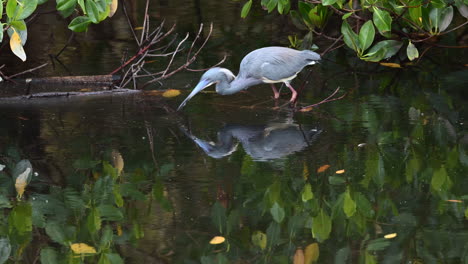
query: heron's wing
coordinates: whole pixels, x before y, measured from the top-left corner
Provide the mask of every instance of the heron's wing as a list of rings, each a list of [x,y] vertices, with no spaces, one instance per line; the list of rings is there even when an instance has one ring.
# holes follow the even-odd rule
[[[263,62],[260,66],[261,73],[261,77],[269,80],[276,81],[286,80],[292,78],[306,66],[310,63],[305,57],[300,56],[300,52],[293,50],[288,50],[280,52],[272,52],[269,54],[265,54],[269,57],[265,57]]]

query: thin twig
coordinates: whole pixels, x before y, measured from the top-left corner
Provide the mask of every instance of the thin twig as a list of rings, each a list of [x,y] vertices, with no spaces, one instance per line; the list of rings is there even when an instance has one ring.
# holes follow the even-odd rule
[[[310,105],[303,107],[300,108],[299,111],[304,111],[304,110],[312,108],[324,103],[330,102],[342,99],[345,95],[346,97],[346,93],[339,97],[338,98],[330,99],[331,98],[340,90],[340,87],[338,87],[332,94],[323,100],[315,104]]]
[[[131,22],[130,19],[129,15],[128,15],[125,3],[127,1],[121,0],[120,2],[123,8],[123,11],[125,16],[127,20],[127,22],[129,26],[133,36],[138,46],[140,46],[140,43],[137,36],[136,35],[134,28],[134,27]]]
[[[49,64],[47,63],[45,63],[41,65],[24,71],[19,73],[14,74],[10,76],[8,76],[8,79],[11,79],[18,76],[34,71],[44,67]]]

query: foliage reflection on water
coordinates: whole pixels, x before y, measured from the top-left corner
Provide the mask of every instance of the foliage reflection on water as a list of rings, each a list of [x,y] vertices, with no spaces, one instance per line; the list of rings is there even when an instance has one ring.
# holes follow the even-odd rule
[[[178,117],[163,110],[178,103],[136,98],[84,102],[81,106],[76,104],[44,107],[5,107],[2,113],[0,165],[0,174],[0,262],[85,263],[166,263],[307,263],[317,258],[319,263],[468,263],[468,243],[467,138],[463,123],[463,99],[453,96],[457,91],[431,89],[411,90],[420,81],[428,82],[424,71],[412,77],[406,72],[379,72],[367,78],[355,77],[361,88],[359,95],[351,93],[347,98],[307,113],[296,115],[295,122],[279,122],[270,116],[277,114],[259,112],[257,117],[246,117],[252,110],[244,110],[230,118],[218,105],[190,105],[191,132]],[[253,155],[252,146],[265,148],[265,144],[273,144],[275,133],[282,130],[297,135],[298,126],[318,127],[308,148],[302,145],[278,161]],[[393,91],[367,94],[364,87],[371,84],[394,83],[383,89]],[[214,138],[218,131],[219,138],[215,155],[211,144],[199,138]],[[355,85],[343,78],[330,79],[328,85],[342,84]],[[216,246],[208,243],[215,236],[223,236],[227,241]],[[77,243],[85,243],[89,253],[78,254]],[[217,124],[234,123],[229,119],[244,120],[244,124],[238,126]],[[21,184],[26,185],[24,193],[20,198]],[[242,147],[233,151],[237,139]],[[231,100],[210,95],[215,100]],[[248,131],[247,136],[240,135],[239,130]],[[280,138],[292,141],[282,134]]]

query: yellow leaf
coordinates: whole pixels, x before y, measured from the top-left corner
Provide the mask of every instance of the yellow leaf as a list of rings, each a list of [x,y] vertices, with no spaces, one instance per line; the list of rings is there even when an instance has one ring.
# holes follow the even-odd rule
[[[459,203],[463,203],[462,202],[461,200],[447,200],[447,202]]]
[[[178,90],[174,89],[170,89],[166,91],[161,95],[164,97],[168,98],[175,97],[181,94],[182,93]]]
[[[72,250],[75,254],[95,254],[96,252],[96,250],[92,247],[84,243],[75,243],[70,246]]]
[[[306,163],[304,161],[303,168],[303,176],[304,180],[306,180],[309,178],[310,172],[309,174],[309,169]]]
[[[311,264],[317,261],[319,257],[319,247],[318,243],[312,243],[305,248],[305,264]]]
[[[394,63],[389,63],[381,62],[380,65],[393,68],[402,68],[400,64]]]
[[[336,174],[342,174],[346,171],[343,169],[341,170],[336,171]]]
[[[23,47],[20,36],[19,35],[13,27],[13,33],[10,39],[10,47],[13,53],[23,61],[27,60],[26,59],[26,55],[24,50]]]
[[[324,165],[320,167],[317,169],[317,173],[321,173],[327,170],[327,169],[331,166],[327,164],[328,165]]]
[[[31,168],[28,168],[16,178],[15,187],[18,194],[19,198],[22,198],[22,196],[27,185],[27,181],[30,173],[31,172]]]
[[[304,107],[299,110],[301,112],[308,112],[314,109],[314,107],[310,106],[306,107]]]
[[[118,224],[117,227],[117,235],[120,236],[123,234],[122,228],[120,224]]]
[[[303,249],[299,248],[298,248],[295,253],[294,258],[293,264],[304,264],[305,262],[304,252]]]
[[[384,236],[384,238],[389,239],[395,238],[397,235],[397,233],[390,233],[392,234],[388,234]]]
[[[114,15],[118,7],[118,0],[112,0],[112,3],[110,5],[110,11],[108,16],[111,17]]]
[[[118,175],[121,175],[121,173],[124,167],[124,161],[121,154],[116,150],[112,150],[112,153],[111,151],[113,165],[117,170],[118,171]]]
[[[142,27],[135,27],[134,30],[142,30],[144,28]]]
[[[214,237],[213,237],[209,243],[215,245],[220,244],[224,242],[225,242],[225,238],[221,236],[216,236]]]

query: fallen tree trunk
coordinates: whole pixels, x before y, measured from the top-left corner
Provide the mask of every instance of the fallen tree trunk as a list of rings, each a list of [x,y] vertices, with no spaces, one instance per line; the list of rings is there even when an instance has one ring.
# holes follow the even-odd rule
[[[12,82],[4,82],[0,87],[0,98],[18,97],[29,98],[33,95],[40,94],[49,94],[51,98],[55,96],[74,95],[78,93],[95,92],[112,90],[115,82],[120,80],[120,76],[116,75],[97,75],[93,76],[75,76],[53,77],[36,78],[16,79]]]
[[[57,84],[70,85],[88,85],[97,86],[95,85],[101,86],[106,85],[111,86],[115,82],[120,80],[120,76],[116,75],[96,75],[92,76],[72,76],[54,77],[34,78],[30,78],[13,80],[19,84],[49,84],[53,85]]]

